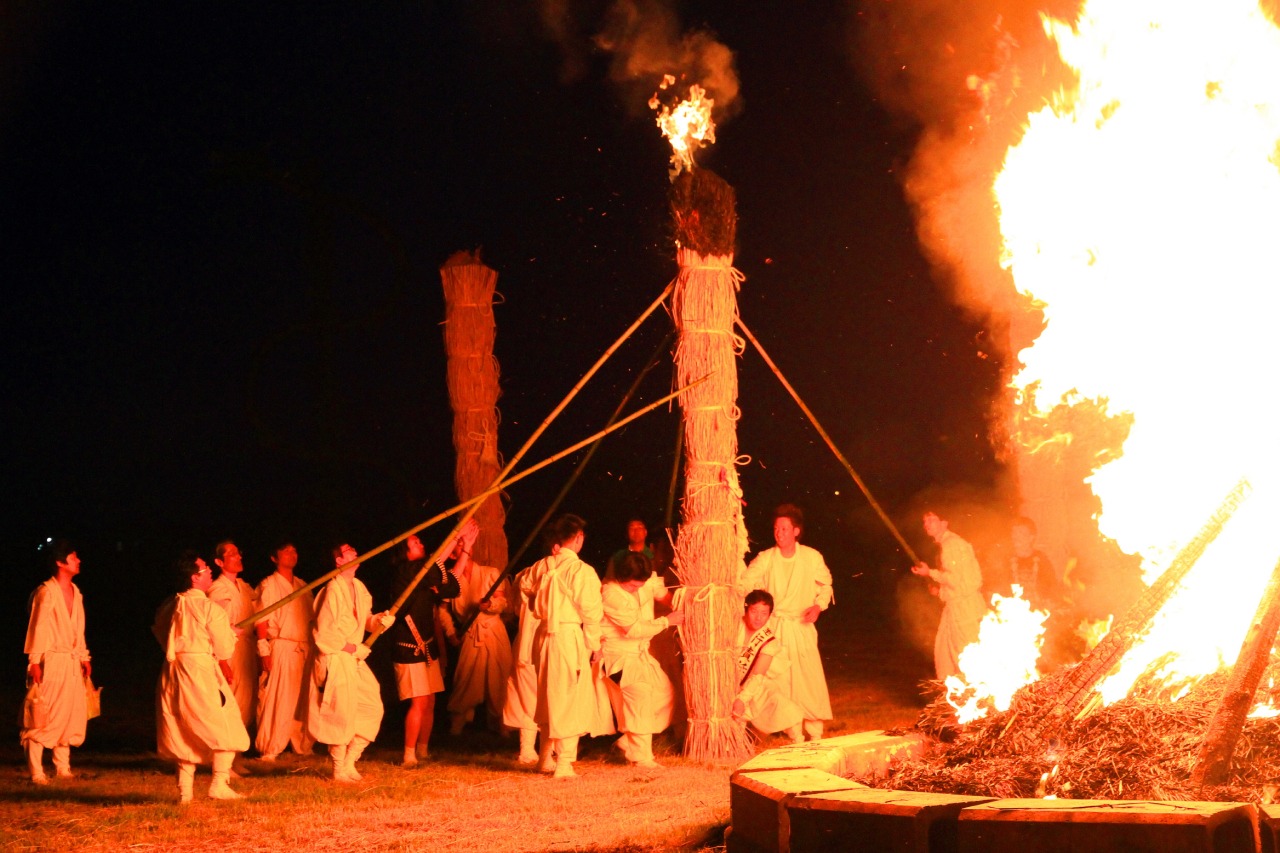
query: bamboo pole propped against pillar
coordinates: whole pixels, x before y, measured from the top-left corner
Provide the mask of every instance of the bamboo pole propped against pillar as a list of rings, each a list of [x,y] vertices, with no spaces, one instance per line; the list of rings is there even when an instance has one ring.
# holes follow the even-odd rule
[[[493,301],[498,273],[480,261],[479,252],[460,251],[452,255],[440,268],[446,307],[444,338],[447,357],[446,374],[450,401],[454,411],[453,442],[456,454],[455,483],[458,498],[464,501],[487,489],[496,480],[502,467],[498,446],[499,365],[494,354],[495,328]],[[473,548],[472,561],[482,566],[506,566],[509,549],[504,528],[505,510],[500,493],[486,499],[474,513],[481,530]]]
[[[735,588],[748,546],[737,473],[737,358],[744,346],[733,330],[737,314],[737,292],[743,276],[732,266],[736,228],[733,188],[703,168],[677,176],[671,189],[671,206],[676,229],[678,272],[671,306],[679,337],[674,361],[678,386],[705,375],[709,380],[680,397],[685,450],[685,480],[675,558],[684,588],[681,605],[686,621],[680,630],[689,720],[684,753],[697,759],[734,759],[750,752],[745,728],[731,713],[738,686],[734,648],[742,601]]]

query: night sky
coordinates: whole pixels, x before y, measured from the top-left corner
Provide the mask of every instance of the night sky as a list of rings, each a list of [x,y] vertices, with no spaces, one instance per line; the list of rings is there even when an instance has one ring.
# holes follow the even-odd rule
[[[251,582],[266,574],[265,545],[283,532],[299,538],[305,578],[322,573],[318,549],[338,534],[370,548],[455,502],[438,267],[454,250],[478,248],[499,274],[497,356],[502,366],[501,449],[512,454],[601,352],[676,274],[666,204],[668,146],[654,127],[643,87],[610,80],[611,55],[591,45],[608,3],[568,3],[567,41],[550,39],[533,5],[487,0],[470,3],[350,4],[343,13],[263,4],[181,4],[125,14],[102,4],[12,4],[0,29],[0,191],[5,239],[8,393],[4,474],[9,551],[29,556],[45,535],[68,535],[81,546],[93,644],[94,596],[129,587],[150,611],[165,591],[144,588],[178,547],[238,538]],[[734,52],[741,101],[701,160],[737,188],[742,315],[904,531],[923,548],[917,514],[923,496],[954,490],[989,494],[1001,473],[986,439],[985,417],[999,385],[1000,357],[980,324],[949,303],[918,246],[900,180],[919,128],[887,111],[856,73],[857,5],[703,2],[675,7],[681,31],[705,31]],[[802,504],[811,518],[805,539],[828,555],[840,601],[882,600],[889,566],[907,567],[846,474],[757,356],[742,358],[739,439],[748,526],[760,548],[770,544],[769,511],[783,499]],[[677,418],[662,411],[609,439],[565,505],[591,521],[585,558],[599,561],[621,544],[624,519],[637,510],[660,525],[671,468]],[[660,313],[623,349],[525,459],[533,463],[600,428],[669,326]],[[573,467],[569,460],[511,489],[508,532],[514,550]],[[650,401],[670,389],[669,365],[648,378],[640,396]],[[17,606],[41,575],[23,555]]]

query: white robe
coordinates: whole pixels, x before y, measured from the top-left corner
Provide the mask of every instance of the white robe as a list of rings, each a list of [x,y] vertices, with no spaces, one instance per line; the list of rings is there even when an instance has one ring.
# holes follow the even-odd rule
[[[936,675],[940,681],[960,673],[958,658],[965,647],[978,640],[980,623],[987,610],[987,604],[981,593],[982,576],[980,567],[970,543],[948,529],[939,543],[940,549],[939,569],[929,569],[929,577],[939,585],[939,598],[945,603],[935,640],[934,654]]]
[[[562,549],[558,554],[545,558],[532,568],[535,591],[532,610],[542,623],[534,643],[537,657],[538,691],[535,719],[544,736],[555,739],[567,738],[589,734],[594,736],[615,733],[606,689],[590,662],[591,652],[599,650],[601,640],[600,621],[603,614],[600,580],[594,569],[569,549]]]
[[[615,581],[603,585],[602,662],[605,681],[619,731],[634,734],[654,734],[665,730],[671,723],[674,701],[674,691],[671,682],[656,659],[649,651],[650,639],[665,630],[669,623],[665,617],[654,618],[654,598],[666,595],[662,577],[654,573],[644,586],[632,594]]]
[[[165,663],[157,687],[157,751],[162,758],[191,763],[210,763],[214,752],[242,752],[249,747],[249,738],[230,688],[217,662],[231,657],[236,640],[225,611],[215,605],[201,590],[187,590],[176,597],[165,637]]]
[[[237,639],[233,654],[229,662],[233,672],[232,688],[246,728],[255,720],[256,700],[259,670],[255,633],[252,625],[242,631],[236,630],[235,625],[253,616],[257,608],[257,593],[253,588],[238,577],[234,578],[222,573],[212,584],[207,594],[210,600],[224,609]]]
[[[369,624],[373,598],[359,579],[339,576],[332,579],[317,596],[313,636],[317,652],[317,659],[309,682],[308,733],[319,742],[329,744],[347,744],[357,735],[371,742],[376,739],[384,712],[378,682],[366,662],[343,650],[346,644],[359,645]]]
[[[457,574],[460,590],[459,595],[447,603],[449,617],[457,627],[474,618],[459,647],[448,710],[453,713],[465,713],[483,702],[492,716],[497,717],[503,714],[508,680],[512,670],[512,653],[510,640],[501,613],[506,607],[509,584],[504,580],[491,599],[492,610],[486,613],[479,610],[480,600],[492,586],[500,570],[492,567],[471,564],[467,572]]]
[[[534,641],[541,623],[533,613],[530,599],[534,591],[532,586],[533,569],[529,568],[520,574],[517,587],[516,606],[519,623],[516,641],[514,665],[507,681],[506,697],[503,710],[503,724],[516,729],[537,729],[536,715],[538,681]]]
[[[257,729],[255,745],[261,754],[278,754],[291,744],[298,754],[310,754],[314,742],[305,729],[304,723],[307,701],[307,680],[312,657],[311,624],[313,617],[313,596],[308,592],[264,618],[272,651],[272,670],[260,674],[257,704]],[[260,611],[307,583],[294,575],[291,582],[276,572],[263,579],[257,589]]]
[[[743,573],[737,588],[744,595],[755,589],[767,590],[774,598],[774,610],[769,624],[781,643],[787,666],[780,680],[785,692],[802,710],[806,720],[831,720],[832,716],[829,695],[819,651],[816,624],[800,622],[804,611],[815,604],[825,611],[832,603],[832,577],[820,553],[813,548],[797,543],[795,554],[789,559],[783,557],[777,547],[760,552]]]
[[[746,705],[745,719],[765,735],[788,729],[802,722],[804,718],[803,710],[788,697],[785,675],[789,665],[780,641],[775,637],[763,643],[749,660],[744,660],[744,651],[757,632],[748,633],[745,623],[740,619],[735,641],[735,655],[739,690],[756,659],[763,653],[772,657],[769,668],[763,673],[762,687]]]
[[[24,648],[29,664],[42,664],[41,700],[47,709],[45,724],[37,728],[22,729],[20,736],[22,744],[36,743],[49,748],[57,746],[80,746],[84,741],[87,723],[86,688],[82,663],[91,659],[84,639],[85,617],[81,591],[72,583],[73,596],[70,610],[57,578],[51,577],[35,589],[31,597],[29,621]]]

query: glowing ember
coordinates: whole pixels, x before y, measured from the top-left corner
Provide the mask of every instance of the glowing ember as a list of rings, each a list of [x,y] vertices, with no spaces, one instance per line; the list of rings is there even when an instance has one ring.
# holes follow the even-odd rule
[[[656,122],[664,137],[670,141],[673,149],[671,175],[672,179],[682,171],[694,169],[694,151],[715,142],[715,126],[711,116],[715,99],[707,98],[705,90],[695,83],[690,88],[688,98],[671,107],[662,104],[658,92],[649,101],[650,108],[658,111]],[[659,91],[669,89],[676,81],[675,76],[665,75]]]
[[[1186,0],[1087,0],[1075,25],[1046,18],[1046,31],[1079,81],[1030,119],[1023,139],[1009,151],[994,187],[1004,241],[1004,262],[1019,289],[1044,304],[1047,327],[1033,346],[1023,351],[1014,385],[1023,390],[1039,382],[1039,397],[1050,405],[1074,391],[1085,400],[1108,399],[1111,410],[1132,412],[1135,421],[1121,457],[1101,467],[1091,483],[1103,506],[1098,527],[1128,552],[1141,554],[1150,581],[1238,479],[1246,476],[1255,489],[1116,673],[1098,689],[1107,703],[1125,696],[1143,674],[1157,673],[1167,697],[1179,696],[1196,679],[1234,660],[1277,555],[1274,521],[1280,511],[1280,444],[1274,438],[1277,404],[1263,378],[1274,359],[1271,298],[1276,282],[1274,247],[1280,222],[1280,33],[1252,0],[1224,0],[1209,7]]]
[[[993,708],[999,711],[1008,710],[1015,691],[1037,679],[1036,663],[1043,638],[1047,613],[1032,610],[1029,603],[1021,597],[1021,587],[1013,585],[1013,597],[993,595],[993,609],[987,613],[981,624],[978,642],[969,645],[959,655],[959,665],[964,677],[949,676],[946,680],[947,700],[956,710],[957,721],[962,724],[984,717]]]
[[[1271,701],[1261,701],[1249,712],[1248,717],[1262,719],[1280,716],[1280,708],[1276,708]],[[1270,679],[1267,689],[1267,695],[1271,695],[1274,690],[1274,679]],[[1273,656],[1275,652],[1273,648],[1272,652]]]
[[[1260,719],[1272,718],[1280,715],[1280,710],[1269,703],[1260,703],[1252,709],[1248,716],[1249,718]]]

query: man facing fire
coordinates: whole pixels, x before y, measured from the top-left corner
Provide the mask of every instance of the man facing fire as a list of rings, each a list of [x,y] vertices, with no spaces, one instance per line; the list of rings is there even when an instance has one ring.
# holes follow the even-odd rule
[[[939,544],[939,567],[935,569],[922,562],[912,567],[912,573],[931,579],[937,586],[934,593],[945,603],[935,639],[934,652],[936,676],[940,681],[960,673],[958,657],[964,648],[978,639],[979,626],[988,606],[981,593],[982,573],[971,544],[949,529],[949,523],[935,512],[929,511],[923,515],[923,530]]]

